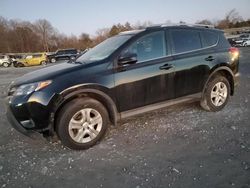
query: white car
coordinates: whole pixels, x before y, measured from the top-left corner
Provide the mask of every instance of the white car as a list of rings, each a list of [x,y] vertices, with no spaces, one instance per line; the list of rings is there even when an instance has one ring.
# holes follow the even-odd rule
[[[244,41],[242,45],[246,47],[246,46],[250,46],[250,37],[248,40]]]
[[[5,55],[0,55],[0,66],[7,67],[9,67],[11,64],[11,60],[9,56]]]

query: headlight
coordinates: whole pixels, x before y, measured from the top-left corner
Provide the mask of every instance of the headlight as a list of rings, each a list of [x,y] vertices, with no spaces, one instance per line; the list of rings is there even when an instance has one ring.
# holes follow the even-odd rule
[[[18,87],[14,93],[14,96],[27,95],[28,95],[33,92],[36,91],[38,91],[46,87],[53,82],[51,80],[47,80],[47,81],[38,82],[29,84],[22,85]]]

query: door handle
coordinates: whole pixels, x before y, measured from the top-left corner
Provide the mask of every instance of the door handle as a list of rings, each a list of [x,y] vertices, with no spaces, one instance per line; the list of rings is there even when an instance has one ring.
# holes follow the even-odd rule
[[[161,66],[158,68],[161,70],[168,70],[174,67],[172,64],[165,64]]]
[[[207,61],[213,61],[214,60],[213,56],[209,56],[204,59]]]

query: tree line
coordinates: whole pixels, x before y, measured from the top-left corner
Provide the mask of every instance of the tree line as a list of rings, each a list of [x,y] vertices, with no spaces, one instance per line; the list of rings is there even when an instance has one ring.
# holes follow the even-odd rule
[[[96,35],[93,37],[86,33],[83,33],[79,36],[72,35],[68,36],[61,33],[46,19],[40,19],[32,23],[28,21],[13,20],[13,19],[8,20],[3,17],[0,17],[0,53],[17,53],[38,52],[47,51],[45,52],[54,51],[58,49],[73,48],[84,50],[90,48],[101,42],[107,38],[115,35],[123,31],[126,31],[134,29],[139,29],[153,24],[149,21],[132,25],[128,22],[124,24],[116,24],[109,28],[105,28],[97,30]],[[196,22],[200,24],[206,24],[213,25],[220,29],[224,29],[237,27],[250,26],[250,19],[244,21],[237,11],[233,9],[226,14],[224,19],[214,22],[207,19]],[[183,23],[182,21],[179,23]]]

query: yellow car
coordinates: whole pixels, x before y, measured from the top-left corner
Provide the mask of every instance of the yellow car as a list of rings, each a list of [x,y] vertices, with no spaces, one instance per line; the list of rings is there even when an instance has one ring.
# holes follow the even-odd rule
[[[38,65],[46,65],[47,63],[47,58],[46,53],[35,53],[37,54],[27,55],[25,58],[21,59],[20,59],[14,63],[14,66],[17,67],[31,66]]]

